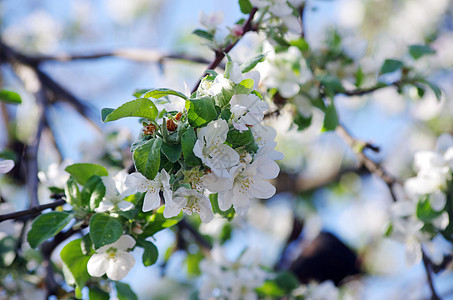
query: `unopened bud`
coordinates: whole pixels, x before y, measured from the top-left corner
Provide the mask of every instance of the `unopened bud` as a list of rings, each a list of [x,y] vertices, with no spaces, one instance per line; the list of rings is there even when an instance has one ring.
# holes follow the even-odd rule
[[[141,227],[141,225],[138,225],[138,224],[132,228],[132,230],[134,233],[139,235],[143,233],[143,231]]]
[[[168,130],[171,131],[175,131],[177,127],[177,126],[172,119],[168,119],[170,120],[167,120],[167,124],[166,125]]]
[[[150,124],[145,126],[144,125],[143,132],[145,135],[152,135],[154,134],[156,130],[156,126],[154,124]]]
[[[244,32],[243,33],[243,29],[241,25],[235,24],[237,25],[235,25],[231,28],[231,32],[232,36],[236,37],[240,37],[242,36]]]

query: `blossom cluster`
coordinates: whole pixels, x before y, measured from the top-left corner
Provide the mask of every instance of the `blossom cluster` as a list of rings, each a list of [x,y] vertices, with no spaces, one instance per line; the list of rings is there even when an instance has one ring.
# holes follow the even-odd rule
[[[415,263],[421,260],[422,254],[421,243],[425,243],[431,241],[439,232],[448,238],[452,237],[445,230],[449,226],[450,220],[449,214],[445,209],[447,201],[452,201],[448,196],[451,191],[453,164],[453,137],[446,134],[439,137],[435,151],[423,151],[419,152],[414,155],[414,165],[417,175],[406,180],[404,187],[409,199],[395,203],[392,208],[392,212],[394,216],[392,224],[392,237],[406,243],[407,263]]]

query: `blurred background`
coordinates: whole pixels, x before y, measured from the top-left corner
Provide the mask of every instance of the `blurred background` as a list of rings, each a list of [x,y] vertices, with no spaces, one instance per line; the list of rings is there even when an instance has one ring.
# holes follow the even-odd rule
[[[121,120],[112,124],[100,124],[100,108],[116,107],[133,98],[134,89],[166,87],[188,93],[208,65],[174,58],[184,55],[210,61],[215,55],[192,31],[200,27],[198,20],[199,11],[209,12],[222,11],[224,15],[223,25],[230,26],[243,17],[236,1],[130,0],[74,0],[68,1],[46,0],[4,0],[0,3],[1,41],[19,52],[34,57],[58,56],[60,60],[50,59],[40,63],[41,69],[70,93],[87,104],[86,113],[95,123],[89,122],[64,101],[54,101],[46,112],[47,131],[43,134],[38,155],[38,170],[49,171],[50,164],[63,161],[109,163],[111,172],[120,171],[129,154],[128,147],[139,133],[140,125],[136,120]],[[224,244],[230,256],[235,257],[247,247],[260,249],[262,265],[270,267],[279,264],[284,250],[288,257],[297,257],[304,245],[315,238],[321,230],[332,233],[357,254],[362,274],[359,280],[349,280],[342,289],[346,299],[426,299],[430,294],[423,265],[407,266],[405,258],[405,245],[384,237],[390,218],[391,195],[381,179],[359,170],[359,164],[350,148],[336,132],[322,132],[323,115],[313,108],[311,125],[303,131],[297,131],[287,110],[267,120],[267,124],[277,129],[277,147],[286,157],[280,162],[281,174],[275,181],[278,193],[268,201],[255,201],[246,217],[236,217],[232,222],[219,218],[200,227],[201,233],[220,238],[228,229],[231,238]],[[306,39],[311,48],[322,53],[333,28],[341,37],[341,49],[368,74],[376,74],[386,58],[400,59],[441,87],[444,92],[439,102],[430,89],[419,99],[415,88],[399,93],[395,88],[385,88],[364,96],[337,96],[335,100],[340,120],[353,136],[381,147],[379,153],[366,152],[372,159],[381,163],[390,174],[402,179],[412,176],[413,152],[433,149],[437,138],[442,133],[453,133],[453,3],[448,0],[307,0],[304,25]],[[189,297],[198,286],[197,250],[195,245],[186,252],[176,250],[167,261],[164,253],[172,253],[175,243],[175,233],[169,229],[154,235],[160,254],[157,265],[146,268],[137,264],[125,279],[141,299],[181,299]],[[22,105],[1,104],[0,150],[9,150],[18,162],[23,153],[15,146],[28,143],[34,136],[38,125],[37,81],[27,69],[13,70],[10,65],[1,64],[1,87],[16,91],[22,96]],[[28,195],[18,170],[14,178],[1,178],[1,213],[25,209]],[[252,32],[247,34],[231,52],[233,60],[243,62],[263,50],[265,36]],[[442,299],[453,299],[453,274],[448,270],[435,275],[435,284]],[[414,61],[407,54],[407,46],[427,42],[436,50],[436,54]],[[338,76],[346,87],[355,70],[333,63],[326,69]],[[113,52],[118,55],[90,59],[64,60],[65,55],[107,54]],[[40,188],[40,204],[50,201],[44,183]],[[451,252],[451,247],[439,238],[434,246]],[[375,75],[365,76],[364,87],[376,81]],[[297,224],[301,227],[295,239],[289,239]],[[264,72],[268,66],[265,61],[257,67]],[[137,249],[134,254],[140,262],[141,252]]]

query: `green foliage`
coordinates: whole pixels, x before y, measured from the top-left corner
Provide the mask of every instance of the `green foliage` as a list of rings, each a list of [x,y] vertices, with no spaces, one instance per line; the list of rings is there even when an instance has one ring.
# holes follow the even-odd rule
[[[237,148],[242,147],[249,152],[254,153],[258,150],[258,147],[255,141],[253,134],[250,129],[242,132],[242,133],[237,130],[233,129],[230,129],[227,134],[227,138],[226,142],[230,144],[233,148]]]
[[[267,280],[262,286],[257,289],[258,295],[262,296],[262,297],[266,296],[275,297],[282,297],[291,293],[291,291],[299,286],[299,282],[295,276],[289,272],[285,271],[277,273],[275,277],[271,280]]]
[[[200,37],[209,41],[212,41],[214,36],[213,35],[213,34],[207,32],[207,31],[199,29],[196,30],[192,33]]]
[[[158,255],[158,250],[156,246],[152,242],[144,240],[139,240],[137,244],[144,249],[143,255],[142,257],[142,261],[145,267],[153,265],[157,261]]]
[[[137,147],[135,149],[133,155],[134,164],[137,171],[144,175],[147,179],[153,180],[156,176],[159,171],[160,163],[160,156],[163,140],[159,137],[152,139],[146,141]]]
[[[82,205],[82,202],[80,192],[77,183],[73,177],[71,176],[67,182],[65,186],[65,190],[66,200],[69,204],[75,207],[78,207]]]
[[[16,257],[16,252],[17,240],[11,236],[7,236],[0,240],[0,267],[2,268],[6,268],[10,266],[14,261]]]
[[[0,101],[3,102],[15,104],[18,104],[23,103],[19,94],[15,92],[3,89],[1,89],[0,92]]]
[[[239,4],[241,12],[244,14],[248,14],[252,11],[253,7],[253,6],[250,2],[250,0],[239,0]]]
[[[87,270],[87,264],[91,256],[83,255],[81,247],[81,239],[77,239],[68,243],[61,251],[60,255],[66,269],[64,272],[65,278],[68,284],[72,285],[76,284],[80,288],[84,287],[87,282],[91,277]]]
[[[195,253],[188,253],[186,261],[187,263],[187,271],[189,276],[192,275],[196,275],[196,276],[201,274],[200,265],[199,267],[200,262],[204,259],[204,255],[200,252],[199,251]]]
[[[380,71],[380,75],[381,74],[391,73],[403,68],[403,66],[404,66],[402,61],[393,59],[386,59],[381,67]]]
[[[122,118],[129,117],[139,117],[151,120],[153,120],[157,117],[158,111],[154,103],[150,99],[144,98],[140,98],[135,100],[130,101],[122,105],[116,109],[106,108],[102,109],[101,113],[103,122],[108,122],[117,120]]]
[[[120,282],[115,282],[115,286],[117,293],[118,300],[136,300],[138,299],[136,294],[133,291],[128,284]]]
[[[106,190],[101,178],[95,175],[89,178],[83,187],[81,192],[82,206],[89,206],[92,211],[97,207],[98,207],[104,196]]]
[[[254,82],[252,79],[245,79],[235,86],[234,90],[235,94],[246,94],[248,95],[253,90]]]
[[[181,137],[182,153],[183,151],[184,160],[185,164],[190,167],[193,167],[201,164],[201,160],[193,153],[193,148],[197,140],[194,130],[191,127],[190,129],[183,133]]]
[[[169,218],[164,218],[163,213],[164,207],[163,206],[158,209],[148,218],[148,222],[149,222],[145,228],[144,227],[144,231],[140,236],[140,238],[145,239],[166,228],[167,228],[171,227],[177,224],[182,218],[182,213],[179,215],[175,217]]]
[[[110,298],[109,294],[98,287],[90,287],[89,290],[89,300],[109,300]]]
[[[93,252],[92,245],[92,241],[90,235],[91,234],[85,234],[82,238],[80,244],[82,253],[85,255],[89,255]]]
[[[422,56],[434,54],[436,53],[433,49],[426,45],[413,45],[409,46],[409,54],[416,60],[422,57]]]
[[[219,208],[218,199],[218,193],[214,193],[216,194],[210,194],[209,197],[214,214],[215,213],[219,214],[225,218],[229,219],[227,220],[232,220],[235,215],[235,211],[232,205],[228,210],[224,211],[223,211]]]
[[[31,230],[29,231],[27,236],[27,240],[31,247],[34,248],[38,247],[41,243],[54,236],[64,228],[73,219],[73,215],[69,213],[65,212],[60,212],[54,211],[39,216],[33,221]]]
[[[182,152],[182,146],[179,144],[174,144],[170,145],[165,143],[163,143],[161,149],[162,153],[167,157],[170,162],[174,163],[180,159]]]
[[[232,84],[222,88],[220,92],[214,96],[215,103],[220,107],[223,108],[229,105],[231,99],[234,95],[235,93],[235,89]]]
[[[428,198],[426,196],[425,199],[420,200],[417,205],[416,211],[416,215],[418,219],[425,223],[428,223],[432,221],[439,216],[440,216],[441,212],[434,211],[431,206]]]
[[[333,98],[336,94],[344,92],[345,90],[343,86],[338,78],[334,76],[326,74],[322,75],[318,75],[316,80],[319,80],[324,90],[324,92],[328,97]]]
[[[250,71],[259,63],[264,61],[266,57],[264,54],[260,54],[250,59],[241,65],[242,74]]]
[[[303,115],[298,112],[297,112],[293,120],[294,124],[296,124],[299,131],[301,131],[307,128],[311,125],[312,119],[312,115],[311,115],[308,117],[303,116]]]
[[[171,95],[179,97],[185,100],[188,98],[183,94],[177,91],[171,90],[173,89],[160,88],[158,89],[152,89],[146,92],[143,97],[145,98],[149,98],[151,97],[156,99]]]
[[[217,117],[217,112],[215,107],[214,102],[211,98],[207,97],[201,97],[203,98],[190,99],[186,101],[186,108],[188,112],[188,116],[189,124],[193,127],[201,127],[207,124],[213,120]]]
[[[79,184],[84,185],[91,177],[96,175],[99,176],[108,176],[108,173],[106,168],[100,165],[88,163],[77,163],[69,166],[65,168],[65,171],[72,175],[72,176]]]
[[[96,250],[97,249],[103,246],[113,243],[119,239],[123,233],[123,228],[121,223],[117,219],[112,217],[107,214],[103,213],[96,213],[91,217],[89,225],[90,225],[90,236],[94,246]]]
[[[326,108],[325,113],[324,121],[323,126],[323,131],[331,131],[336,129],[336,128],[339,124],[338,118],[335,106],[333,102],[332,101],[331,105]]]

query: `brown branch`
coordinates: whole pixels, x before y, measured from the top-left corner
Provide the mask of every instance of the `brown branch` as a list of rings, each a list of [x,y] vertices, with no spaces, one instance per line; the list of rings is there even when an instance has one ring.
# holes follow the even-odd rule
[[[363,95],[372,93],[377,90],[393,86],[398,87],[400,87],[403,83],[401,80],[397,81],[387,85],[388,84],[379,83],[375,86],[367,88],[358,89],[346,91],[341,92],[340,94],[343,94],[347,96],[361,96]]]
[[[210,243],[189,223],[184,219],[182,219],[177,225],[180,229],[185,230],[187,230],[192,236],[205,254],[208,255],[212,247]]]
[[[255,15],[257,11],[257,8],[253,8],[251,12],[250,13],[249,17],[242,27],[242,33],[235,42],[227,44],[224,49],[217,50],[215,53],[215,57],[213,61],[211,62],[207,68],[207,70],[215,69],[221,62],[225,56],[225,54],[230,52],[233,48],[239,41],[247,32],[256,30],[254,26],[252,26],[252,22]],[[191,93],[193,93],[197,90],[199,85],[201,82],[201,78],[200,78],[193,88]],[[207,73],[205,72],[202,77]]]
[[[46,204],[33,207],[29,209],[24,210],[12,213],[4,214],[5,215],[0,215],[0,222],[7,220],[15,220],[22,219],[22,220],[31,218],[35,216],[40,214],[42,211],[50,208],[54,208],[65,204],[67,202],[63,199],[59,199],[54,202]]]
[[[432,272],[430,260],[428,256],[426,254],[422,248],[422,258],[423,262],[426,272],[427,276],[427,280],[432,294],[430,299],[433,300],[440,300],[440,297],[438,296],[434,286],[432,275]]]
[[[344,126],[339,125],[336,129],[337,132],[346,142],[353,150],[360,164],[364,167],[369,170],[369,172],[381,178],[385,183],[387,185],[393,201],[397,202],[397,199],[393,189],[394,184],[400,183],[398,180],[384,170],[381,165],[377,163],[372,160],[363,152],[364,148],[370,148],[370,146],[366,147],[368,143],[354,139]],[[354,151],[358,145],[361,149],[358,151]],[[375,148],[377,146],[372,146]]]

